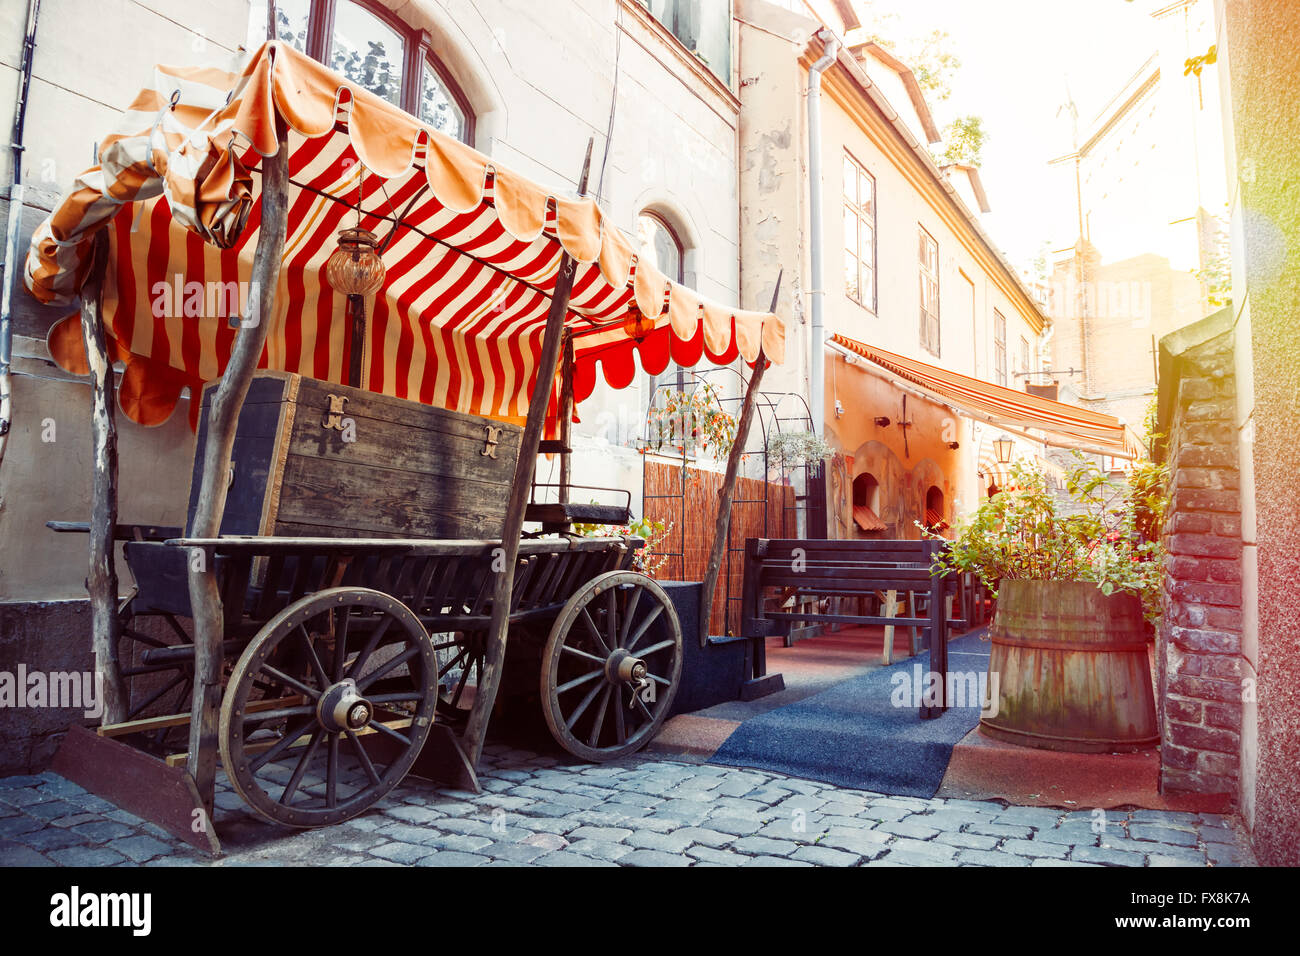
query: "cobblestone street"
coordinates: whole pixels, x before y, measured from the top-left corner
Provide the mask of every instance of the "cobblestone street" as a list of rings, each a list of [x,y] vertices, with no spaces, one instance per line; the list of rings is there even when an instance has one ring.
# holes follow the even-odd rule
[[[762,865],[783,866],[1193,866],[1254,865],[1254,859],[1238,826],[1223,816],[1140,810],[1110,810],[1095,820],[1093,811],[1005,806],[992,802],[885,796],[771,774],[646,755],[604,765],[566,765],[553,757],[497,746],[488,748],[481,765],[482,795],[434,788],[410,778],[372,810],[344,824],[310,831],[287,831],[254,820],[224,782],[218,796],[217,825],[226,856],[212,862],[163,832],[52,773],[0,778],[0,866],[88,865],[93,866],[169,865],[672,866]]]

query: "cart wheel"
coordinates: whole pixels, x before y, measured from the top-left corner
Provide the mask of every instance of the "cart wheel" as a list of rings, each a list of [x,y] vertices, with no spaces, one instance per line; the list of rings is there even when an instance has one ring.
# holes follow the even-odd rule
[[[682,659],[681,626],[670,599],[660,585],[645,575],[630,571],[609,571],[586,582],[567,601],[552,626],[542,659],[541,694],[544,717],[555,740],[573,755],[596,762],[615,759],[638,750],[652,739],[664,720],[678,686]]]
[[[433,644],[412,610],[387,594],[364,588],[332,588],[304,597],[277,614],[252,640],[235,665],[223,698],[220,726],[220,754],[233,787],[255,812],[272,822],[301,827],[328,825],[357,816],[388,793],[407,773],[427,738],[434,715],[437,665]]]

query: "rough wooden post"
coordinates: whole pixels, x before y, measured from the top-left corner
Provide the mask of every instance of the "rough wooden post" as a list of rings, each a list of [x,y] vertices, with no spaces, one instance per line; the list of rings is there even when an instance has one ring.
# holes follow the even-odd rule
[[[558,276],[548,313],[541,355],[538,360],[536,381],[531,394],[527,420],[522,436],[512,488],[503,528],[500,553],[493,556],[493,568],[499,568],[494,584],[492,611],[484,657],[474,703],[463,735],[465,754],[471,767],[477,767],[484,743],[488,724],[500,684],[505,655],[515,570],[525,510],[529,499],[545,417],[559,364],[565,321],[576,268],[575,262],[565,251],[561,257]],[[593,142],[590,138],[579,182],[579,194],[586,191]]]
[[[740,461],[743,455],[766,362],[764,352],[760,347],[745,394],[735,438],[729,454],[723,483],[718,493],[719,503],[711,552],[702,586],[698,641],[701,648],[707,645],[712,613],[713,599],[721,566],[726,550],[731,512]],[[778,277],[770,311],[776,310],[783,271]]]
[[[887,666],[893,664],[893,649],[895,633],[895,625],[889,624],[884,627],[882,654],[882,665]],[[891,619],[896,616],[898,607],[897,596],[897,591],[892,589],[885,592],[884,609],[884,616]]]
[[[574,348],[571,334],[566,331],[563,346],[561,373],[561,389],[559,405],[559,438],[564,450],[561,452],[559,490],[558,500],[562,503],[567,503],[570,499],[571,475],[571,463],[572,419],[574,407]]]
[[[107,264],[107,233],[101,230],[96,236],[91,273],[81,291],[81,320],[83,339],[91,377],[93,469],[89,564],[87,582],[92,614],[92,644],[97,675],[102,682],[103,724],[119,723],[126,719],[128,701],[118,659],[119,618],[118,613],[118,578],[115,565],[114,531],[117,521],[117,440],[115,422],[115,374],[107,350],[101,303],[103,280]]]
[[[212,398],[205,446],[199,451],[202,456],[201,484],[190,532],[191,537],[216,537],[219,533],[226,501],[231,454],[239,414],[262,352],[274,314],[275,299],[286,233],[288,168],[287,126],[277,116],[278,148],[276,155],[262,160],[261,225],[253,264],[248,311],[235,338],[229,363]],[[222,695],[222,649],[224,614],[211,553],[190,554],[189,589],[195,636],[195,675],[187,768],[211,819],[217,756],[218,719]]]

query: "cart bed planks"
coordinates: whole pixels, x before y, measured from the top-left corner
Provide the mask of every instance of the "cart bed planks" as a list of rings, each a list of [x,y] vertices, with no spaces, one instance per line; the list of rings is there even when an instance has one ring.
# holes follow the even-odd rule
[[[254,378],[239,418],[232,459],[232,477],[221,533],[283,536],[476,538],[499,534],[518,456],[521,430],[518,426],[281,372],[260,371]],[[204,394],[199,433],[200,444],[205,436],[211,391]],[[197,474],[191,488],[191,506],[197,494]]]

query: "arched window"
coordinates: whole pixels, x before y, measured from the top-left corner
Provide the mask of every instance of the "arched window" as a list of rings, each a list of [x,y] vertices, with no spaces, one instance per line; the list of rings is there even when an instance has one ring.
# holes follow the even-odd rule
[[[636,226],[637,252],[639,261],[647,262],[655,266],[668,278],[680,283],[684,281],[684,268],[685,250],[676,232],[664,217],[650,210],[645,210],[638,216]],[[657,389],[661,386],[667,386],[680,392],[685,389],[685,372],[671,361],[665,370],[658,375],[646,375],[646,411],[653,401]]]
[[[855,477],[852,488],[853,492],[853,516],[856,537],[878,537],[886,530],[886,526],[880,518],[880,490],[878,481],[873,475],[864,472]]]
[[[412,114],[434,128],[469,144],[473,138],[473,116],[462,92],[431,51],[429,34],[405,24],[385,8],[366,0],[255,0],[250,11],[250,36],[255,42],[266,36],[267,4],[271,4],[277,40],[290,44],[345,76],[351,81]]]

